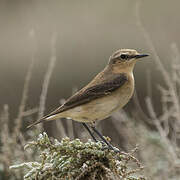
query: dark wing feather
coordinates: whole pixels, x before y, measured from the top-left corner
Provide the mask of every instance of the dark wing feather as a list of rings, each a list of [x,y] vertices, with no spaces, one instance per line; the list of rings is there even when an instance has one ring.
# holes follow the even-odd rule
[[[105,81],[102,83],[92,86],[81,92],[76,93],[76,94],[71,97],[60,107],[51,113],[44,117],[45,118],[49,117],[51,116],[62,112],[75,107],[89,102],[94,99],[102,97],[111,93],[116,90],[120,87],[126,82],[128,78],[127,77],[124,73],[122,73],[110,80]]]

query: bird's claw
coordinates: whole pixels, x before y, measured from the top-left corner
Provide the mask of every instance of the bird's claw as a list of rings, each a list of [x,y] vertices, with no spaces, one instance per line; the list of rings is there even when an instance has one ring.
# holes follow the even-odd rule
[[[107,150],[105,149],[112,150],[117,153],[120,153],[121,151],[119,149],[112,146],[113,147],[108,146],[105,142],[101,141],[97,141],[101,143],[103,147],[102,146],[102,150]]]

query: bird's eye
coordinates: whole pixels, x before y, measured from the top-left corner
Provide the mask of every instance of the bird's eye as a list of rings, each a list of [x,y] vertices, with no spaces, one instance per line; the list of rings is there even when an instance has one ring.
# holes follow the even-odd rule
[[[130,57],[126,54],[121,54],[120,57],[121,59],[125,60],[129,58]]]

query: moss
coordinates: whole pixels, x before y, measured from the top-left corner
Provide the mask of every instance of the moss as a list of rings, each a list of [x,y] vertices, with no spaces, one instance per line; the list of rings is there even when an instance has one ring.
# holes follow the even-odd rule
[[[36,141],[28,143],[24,149],[36,147],[34,148],[39,148],[40,154],[39,162],[26,162],[16,165],[9,167],[12,169],[26,168],[28,172],[24,175],[24,179],[50,179],[74,179],[78,180],[89,179],[114,179],[137,180],[142,180],[146,178],[136,176],[138,171],[143,170],[138,160],[130,154],[124,153],[118,153],[108,149],[100,142],[95,143],[89,140],[85,143],[81,142],[79,139],[71,140],[67,138],[62,139],[60,143],[58,140],[50,140],[46,133],[44,133],[39,135],[38,139]],[[130,165],[133,161],[137,168],[133,170]]]

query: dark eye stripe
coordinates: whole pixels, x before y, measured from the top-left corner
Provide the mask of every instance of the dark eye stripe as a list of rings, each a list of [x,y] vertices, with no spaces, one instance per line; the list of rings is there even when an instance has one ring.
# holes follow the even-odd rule
[[[123,62],[131,60],[131,59],[136,57],[136,55],[122,54],[118,56],[111,59],[111,63],[114,64],[116,64],[118,62]]]
[[[125,54],[121,54],[120,57],[122,59],[129,59],[131,57],[129,55]]]

